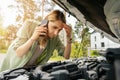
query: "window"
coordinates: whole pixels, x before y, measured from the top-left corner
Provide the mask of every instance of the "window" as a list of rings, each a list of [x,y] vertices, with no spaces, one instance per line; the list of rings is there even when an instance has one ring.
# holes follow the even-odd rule
[[[97,49],[97,45],[95,43],[95,49]]]
[[[101,38],[104,38],[104,36],[102,32],[101,34]]]
[[[104,42],[101,42],[101,47],[105,47],[105,46]]]
[[[96,35],[94,38],[95,42],[96,40]]]
[[[104,38],[104,35],[101,35],[102,38]]]

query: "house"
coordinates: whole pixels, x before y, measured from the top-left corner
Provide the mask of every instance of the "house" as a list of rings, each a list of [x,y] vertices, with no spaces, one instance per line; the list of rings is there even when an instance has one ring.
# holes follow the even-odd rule
[[[112,41],[106,37],[101,33],[94,31],[93,31],[90,38],[91,43],[90,41],[91,45],[91,50],[106,50],[108,48],[116,48],[120,47],[120,44],[118,43],[116,43]]]

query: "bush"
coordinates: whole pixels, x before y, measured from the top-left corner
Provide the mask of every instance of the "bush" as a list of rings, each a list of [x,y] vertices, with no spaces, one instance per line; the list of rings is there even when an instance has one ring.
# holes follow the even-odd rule
[[[71,53],[70,57],[73,58],[77,58],[81,56],[80,53],[81,55],[80,50],[80,43],[76,42],[74,42],[73,44],[72,42]]]
[[[56,49],[53,53],[53,54],[50,59],[50,61],[58,61],[65,60],[65,59],[63,56],[59,56],[57,51]]]
[[[91,50],[91,54],[90,52],[91,56],[95,57],[93,56],[100,56],[97,50]]]

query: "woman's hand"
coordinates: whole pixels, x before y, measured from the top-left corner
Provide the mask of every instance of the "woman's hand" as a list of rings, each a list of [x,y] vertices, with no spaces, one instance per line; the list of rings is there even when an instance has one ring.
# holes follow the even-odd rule
[[[33,40],[37,40],[40,36],[44,37],[42,36],[47,36],[48,34],[47,35],[48,31],[46,26],[45,28],[46,24],[42,24],[44,25],[41,25],[35,28],[34,32],[31,38]]]
[[[71,38],[71,34],[72,30],[71,26],[70,26],[66,24],[65,23],[63,28],[65,29],[67,36],[67,38]]]
[[[71,26],[70,26],[66,24],[65,23],[63,28],[65,29],[67,36],[66,34],[67,38],[67,43],[72,43],[72,38],[71,37],[72,33],[71,35],[72,30]]]

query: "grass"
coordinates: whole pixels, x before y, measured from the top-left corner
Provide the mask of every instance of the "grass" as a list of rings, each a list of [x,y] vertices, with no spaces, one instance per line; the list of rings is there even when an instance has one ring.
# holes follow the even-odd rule
[[[50,61],[60,61],[65,60],[65,58],[60,56],[56,56],[58,57],[52,57],[51,56]]]

